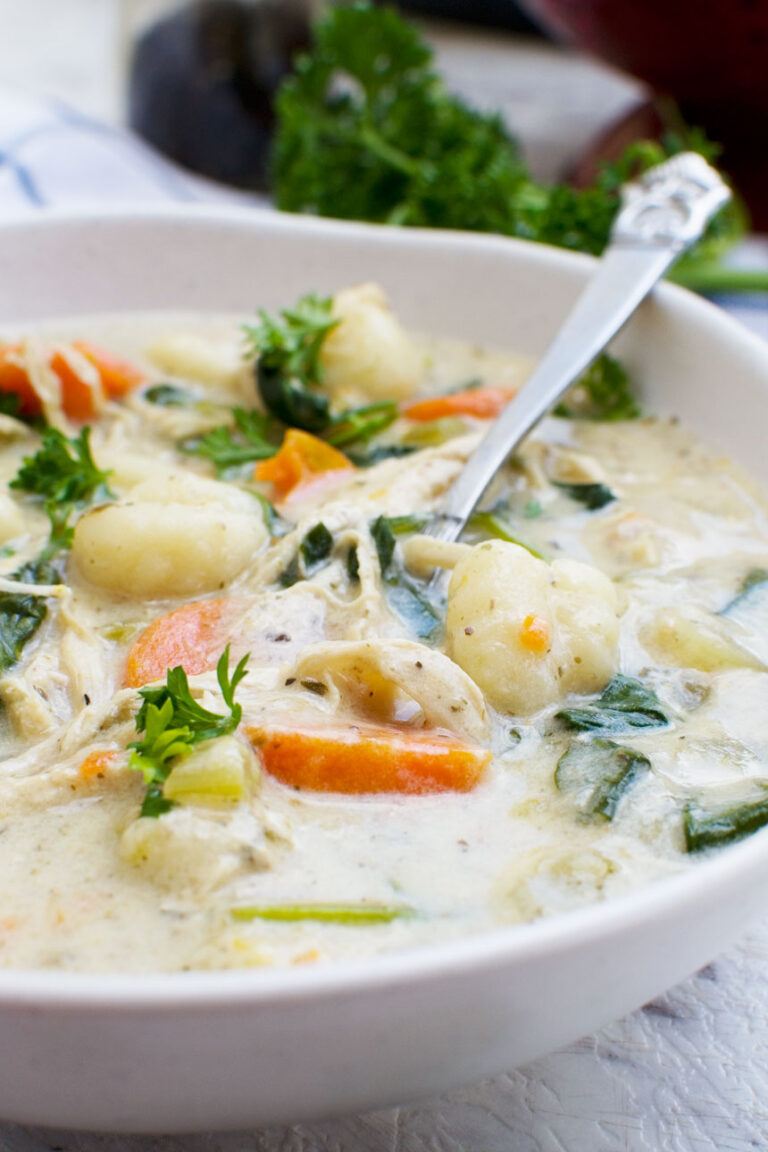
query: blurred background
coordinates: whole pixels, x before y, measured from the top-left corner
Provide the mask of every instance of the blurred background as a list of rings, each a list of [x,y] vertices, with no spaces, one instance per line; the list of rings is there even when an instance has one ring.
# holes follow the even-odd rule
[[[227,103],[235,123],[238,105],[244,110],[235,130],[246,132],[249,94],[243,92],[243,72],[255,71],[255,86],[273,87],[292,40],[301,40],[302,22],[315,6],[280,0],[267,4],[213,0],[203,5],[151,0],[0,0],[0,26],[3,30],[3,51],[0,55],[0,83],[29,93],[51,95],[113,125],[133,119],[150,139],[161,134],[171,153],[178,155],[202,105]],[[499,0],[417,0],[408,10],[419,18],[437,52],[439,65],[450,87],[482,108],[500,108],[520,140],[533,171],[542,179],[555,179],[582,155],[595,134],[635,106],[642,97],[643,86],[603,64],[554,45],[532,33],[532,24],[515,5]],[[195,132],[199,152],[197,169],[216,170],[216,147],[202,147]],[[131,88],[131,68],[138,43],[144,63]],[[287,29],[285,39],[275,47],[274,25]],[[271,74],[262,61],[271,51],[276,68]],[[189,90],[195,92],[196,114],[189,107]],[[253,61],[242,64],[244,47]],[[261,43],[254,25],[262,28]]]

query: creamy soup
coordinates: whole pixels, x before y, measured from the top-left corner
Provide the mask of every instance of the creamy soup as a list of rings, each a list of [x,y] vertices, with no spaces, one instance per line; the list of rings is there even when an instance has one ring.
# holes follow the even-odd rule
[[[768,738],[761,718],[768,703],[768,524],[765,497],[739,469],[671,421],[637,416],[619,368],[603,361],[497,477],[459,544],[439,544],[427,534],[430,516],[495,414],[524,379],[530,365],[511,355],[406,334],[377,287],[367,284],[259,321],[175,314],[100,319],[7,334],[0,351],[0,546],[0,739],[0,965],[134,971],[300,964],[378,953],[531,920],[622,894],[683,868],[768,821]]]

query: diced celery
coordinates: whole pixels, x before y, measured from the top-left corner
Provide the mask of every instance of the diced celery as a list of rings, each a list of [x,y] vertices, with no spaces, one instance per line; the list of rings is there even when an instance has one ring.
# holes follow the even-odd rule
[[[251,750],[236,737],[228,736],[201,743],[191,754],[179,760],[174,766],[164,786],[164,797],[180,804],[206,804],[235,803],[246,798],[250,789],[250,783],[255,767]]]

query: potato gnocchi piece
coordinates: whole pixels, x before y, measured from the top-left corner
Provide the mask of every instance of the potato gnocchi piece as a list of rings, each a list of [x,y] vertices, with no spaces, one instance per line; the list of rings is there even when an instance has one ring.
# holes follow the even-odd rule
[[[169,333],[156,341],[147,352],[150,360],[164,372],[176,377],[214,386],[218,385],[230,388],[237,386],[242,380],[244,374],[250,374],[244,363],[242,352],[232,341],[217,341],[198,336],[192,333]]]
[[[490,724],[483,698],[475,683],[447,656],[413,641],[396,639],[358,642],[331,642],[315,645],[299,658],[291,675],[299,681],[315,681],[334,688],[341,705],[366,718],[381,722],[401,721],[412,725],[448,729],[472,741],[482,742],[488,740]]]
[[[610,580],[595,569],[575,561],[561,560],[548,565],[517,545],[500,541],[489,541],[477,546],[455,566],[449,588],[447,618],[448,652],[484,692],[490,703],[500,711],[525,715],[554,702],[571,692],[588,693],[602,689],[616,670],[618,627],[615,590]]]
[[[222,588],[236,578],[269,538],[259,504],[247,494],[226,484],[186,474],[182,477],[172,474],[136,485],[127,498],[91,511],[78,520],[71,553],[80,574],[90,583],[113,593],[156,599],[174,596],[195,595]]]
[[[370,283],[340,291],[333,299],[333,315],[342,322],[325,338],[320,358],[324,374],[324,386],[339,399],[353,393],[372,400],[402,399],[410,395],[420,382],[424,367],[423,362],[412,341],[388,306],[384,292],[378,284]]]

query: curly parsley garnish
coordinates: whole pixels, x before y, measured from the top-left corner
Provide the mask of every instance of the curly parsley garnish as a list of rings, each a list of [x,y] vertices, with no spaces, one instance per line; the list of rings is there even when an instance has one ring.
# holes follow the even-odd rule
[[[91,455],[89,439],[90,428],[85,426],[75,438],[68,438],[56,428],[46,428],[42,434],[42,446],[34,455],[25,457],[16,476],[10,483],[10,487],[43,498],[45,511],[51,523],[51,535],[43,556],[49,558],[70,547],[74,530],[70,523],[72,513],[97,500],[108,500],[114,498],[107,485],[109,473],[98,468]]]
[[[270,419],[259,412],[236,407],[232,411],[235,427],[218,426],[202,436],[181,441],[177,447],[186,454],[199,456],[212,461],[220,477],[243,465],[271,457],[277,452],[279,445],[271,439],[272,432]]]
[[[181,665],[167,671],[165,687],[144,687],[138,694],[144,699],[136,718],[136,729],[144,738],[127,745],[132,751],[128,767],[143,773],[147,787],[140,816],[157,817],[171,809],[175,803],[164,796],[163,788],[176,758],[188,755],[196,744],[231,733],[238,727],[242,716],[242,706],[234,701],[236,688],[246,674],[248,655],[243,657],[229,678],[229,644],[217,663],[217,677],[223,699],[229,710],[229,715],[213,713],[196,702],[190,692],[187,676]]]
[[[301,298],[293,308],[282,310],[276,317],[260,309],[258,325],[246,325],[244,329],[250,353],[257,357],[257,381],[260,397],[267,411],[288,426],[316,433],[326,428],[331,421],[329,398],[316,390],[323,377],[320,353],[323,342],[340,321],[332,316],[332,299],[310,294]]]

